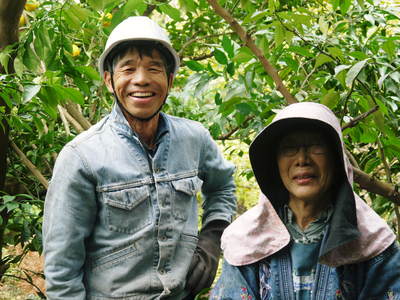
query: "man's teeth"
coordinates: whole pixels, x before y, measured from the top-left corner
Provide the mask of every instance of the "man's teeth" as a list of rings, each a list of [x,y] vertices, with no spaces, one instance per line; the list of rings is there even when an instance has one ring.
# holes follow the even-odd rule
[[[153,93],[149,92],[136,92],[129,94],[134,97],[149,97],[153,95]]]

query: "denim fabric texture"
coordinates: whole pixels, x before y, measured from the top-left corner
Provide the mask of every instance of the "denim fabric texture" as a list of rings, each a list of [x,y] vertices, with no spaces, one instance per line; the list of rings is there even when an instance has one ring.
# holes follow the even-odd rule
[[[66,145],[60,153],[56,163],[46,198],[43,231],[46,285],[48,299],[181,299],[187,294],[184,289],[187,273],[198,239],[198,212],[196,196],[201,190],[204,210],[202,218],[203,226],[214,220],[224,220],[230,222],[236,208],[235,189],[233,179],[234,166],[224,160],[217,146],[205,128],[197,122],[161,114],[163,128],[158,135],[158,148],[154,155],[149,155],[129,126],[118,106],[114,105],[111,114]]]
[[[318,280],[314,282],[309,300],[400,300],[400,251],[397,242],[377,256],[370,260],[361,263],[334,268],[321,264],[317,264],[316,276]],[[264,260],[254,264],[242,266],[234,266],[224,261],[222,273],[211,293],[210,300],[232,300],[241,299],[264,300],[297,300],[293,288],[291,258],[290,260],[289,246],[281,251]]]

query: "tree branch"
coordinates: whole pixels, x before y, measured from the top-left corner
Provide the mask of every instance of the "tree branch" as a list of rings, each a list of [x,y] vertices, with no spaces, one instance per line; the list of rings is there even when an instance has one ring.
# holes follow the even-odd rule
[[[189,57],[190,60],[199,61],[212,57],[213,57],[213,55],[211,52],[210,54],[206,54],[201,56],[195,57]]]
[[[359,184],[359,186],[369,192],[377,194],[382,196],[386,198],[395,204],[400,205],[400,199],[399,186],[379,181],[374,178],[366,173],[357,168],[353,167],[354,175],[354,181]]]
[[[79,123],[81,127],[85,130],[89,129],[91,127],[91,123],[86,119],[78,108],[78,104],[69,101],[65,106],[66,106],[66,109],[71,116]]]
[[[392,176],[389,164],[386,158],[386,157],[381,140],[378,137],[378,143],[379,153],[384,166],[385,171],[387,180],[391,185],[392,183]],[[400,214],[399,207],[396,203],[394,206],[394,207],[397,223],[397,238],[399,241],[400,237]]]
[[[61,105],[57,105],[58,110],[60,114],[61,119],[65,129],[67,135],[70,135],[71,133],[69,128],[69,124],[66,118],[65,114],[64,109]]]
[[[47,189],[49,184],[47,180],[38,169],[25,155],[12,140],[10,143],[12,147],[20,159],[21,161],[32,173],[45,188]]]
[[[268,75],[273,79],[276,85],[276,89],[281,93],[289,104],[299,102],[290,93],[284,84],[277,71],[271,63],[267,60],[262,51],[259,47],[257,47],[254,41],[251,37],[240,25],[231,15],[231,14],[217,3],[217,0],[207,0],[217,14],[227,21],[233,30],[237,33],[240,38],[245,44],[255,55],[259,59]]]
[[[208,35],[195,38],[188,41],[183,44],[179,52],[178,53],[179,56],[182,57],[183,52],[185,48],[189,46],[191,44],[200,40],[208,39],[209,38],[218,37],[222,35],[231,34],[234,32],[230,32],[228,33],[224,33]]]
[[[364,119],[379,109],[379,108],[377,105],[370,110],[354,118],[349,122],[345,124],[342,128],[342,131],[348,128],[354,127],[356,125],[362,120]]]
[[[225,134],[218,137],[217,139],[220,140],[226,140],[228,139],[236,132],[241,128],[247,124],[250,120],[254,119],[255,116],[248,116],[242,124],[242,126],[238,126],[232,129],[232,130]]]
[[[78,133],[82,133],[84,130],[84,128],[66,111],[64,111],[65,116],[67,120],[68,120]]]

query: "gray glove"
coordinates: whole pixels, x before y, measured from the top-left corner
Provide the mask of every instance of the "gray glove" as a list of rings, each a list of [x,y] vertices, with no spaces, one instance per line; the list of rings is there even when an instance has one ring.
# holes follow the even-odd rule
[[[229,224],[228,222],[221,220],[216,220],[207,224],[200,232],[199,237],[198,244],[193,257],[188,273],[187,277],[186,290],[190,292],[190,296],[184,299],[186,300],[193,299],[202,289],[211,287],[217,271],[219,259],[221,253],[220,244],[220,239],[223,231]]]

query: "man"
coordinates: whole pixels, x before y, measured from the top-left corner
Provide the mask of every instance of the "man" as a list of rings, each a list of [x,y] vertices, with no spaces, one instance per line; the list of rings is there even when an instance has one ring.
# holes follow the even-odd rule
[[[99,69],[110,92],[114,94],[116,102],[111,113],[98,123],[66,145],[60,153],[46,198],[43,231],[47,299],[191,299],[203,288],[210,286],[215,276],[220,251],[219,242],[222,231],[230,222],[235,210],[234,182],[232,176],[234,167],[223,159],[209,133],[197,122],[170,116],[160,112],[179,66],[179,58],[163,29],[147,17],[130,17],[118,25],[110,35],[104,51],[99,60]],[[202,231],[198,234],[198,222],[196,194],[201,189],[203,197]]]

